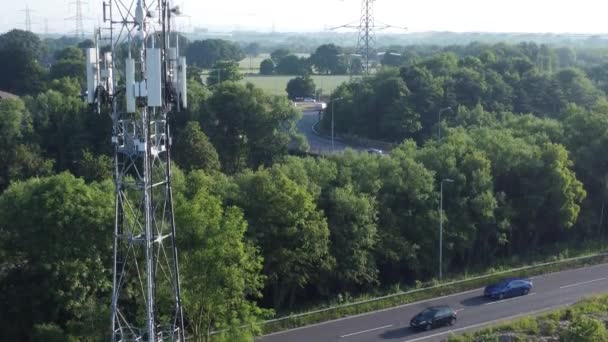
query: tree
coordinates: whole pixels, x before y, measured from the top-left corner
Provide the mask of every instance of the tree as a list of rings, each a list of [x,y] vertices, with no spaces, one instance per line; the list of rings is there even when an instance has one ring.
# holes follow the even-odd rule
[[[302,57],[298,57],[295,55],[288,55],[280,60],[277,64],[275,70],[276,74],[289,75],[305,75],[311,73],[311,69],[307,58]]]
[[[246,53],[249,58],[249,72],[253,74],[253,69],[252,60],[253,58],[258,56],[260,52],[260,47],[259,43],[255,42],[251,42],[245,47],[244,52]]]
[[[341,48],[333,44],[325,44],[318,47],[315,52],[311,55],[310,59],[311,63],[319,73],[330,74],[344,74],[347,70],[347,66],[343,57]]]
[[[247,166],[256,168],[261,165],[268,165],[285,155],[292,140],[298,136],[295,129],[295,125],[301,114],[285,97],[272,96],[265,93],[251,84],[243,85],[232,82],[224,82],[214,90],[214,94],[208,100],[208,110],[202,119],[202,126],[208,134],[213,144],[217,149],[224,170],[230,173],[235,172]]]
[[[218,155],[215,149],[196,121],[190,121],[175,139],[175,145],[173,149],[173,158],[181,168],[188,172],[194,170],[203,170],[207,172],[219,171],[220,165]]]
[[[39,323],[51,323],[62,327],[69,326],[72,321],[88,321],[90,305],[99,306],[98,300],[106,303],[110,301],[111,279],[109,266],[111,257],[114,209],[111,182],[89,185],[67,173],[63,173],[47,178],[33,178],[27,181],[13,184],[0,196],[0,249],[3,254],[3,270],[0,276],[0,305],[7,310],[0,311],[0,321],[2,325],[0,336],[2,340],[28,340],[34,330],[33,325]],[[88,336],[103,336],[107,324],[101,327],[90,324]]]
[[[378,177],[383,180],[377,197],[379,214],[378,227],[379,242],[375,251],[382,283],[389,283],[419,279],[424,273],[434,269],[437,261],[435,243],[437,239],[437,235],[428,233],[427,227],[438,227],[436,193],[433,173],[413,158],[415,151],[415,143],[408,141],[390,153],[392,158],[380,158],[379,172]]]
[[[22,100],[18,99],[6,99],[0,101],[0,161],[0,192],[6,188],[11,182],[26,179],[30,177],[48,175],[52,171],[53,161],[43,158],[39,146],[32,141],[33,135],[32,119]]]
[[[243,59],[245,56],[244,52],[235,44],[226,40],[216,39],[206,39],[208,40],[196,41],[189,44],[186,54],[187,59],[190,63],[202,68],[210,68],[219,61],[230,61],[237,62]]]
[[[313,97],[315,93],[315,85],[313,79],[309,75],[305,76],[300,76],[290,80],[287,84],[286,91],[290,100],[293,100],[298,97]]]
[[[240,72],[239,66],[237,62],[231,61],[219,61],[214,64],[212,69],[211,69],[207,78],[207,85],[217,85],[222,82],[229,81],[237,81],[242,80],[243,76]]]
[[[70,46],[56,52],[55,55],[55,59],[58,60],[80,60],[84,61],[85,58],[83,53],[81,49],[73,46]]]
[[[83,85],[86,81],[86,77],[85,70],[86,72],[85,64],[84,60],[60,60],[51,65],[49,74],[49,78],[53,80],[58,79],[65,77],[71,77],[77,79]]]
[[[113,177],[113,159],[105,155],[99,155],[97,156],[87,150],[82,150],[82,156],[78,164],[78,175],[88,182],[98,181],[99,182]]]
[[[251,42],[246,46],[244,50],[247,55],[251,57],[255,57],[259,55],[260,51],[260,44],[256,42]]]
[[[33,117],[33,126],[38,140],[45,155],[52,157],[55,161],[56,169],[60,171],[67,170],[75,170],[82,150],[97,143],[91,139],[95,134],[84,129],[87,115],[84,116],[86,105],[80,96],[50,89],[28,100],[27,106]],[[56,82],[63,92],[71,92],[78,88],[77,82],[73,81],[76,86],[70,86],[66,79]],[[101,126],[95,128],[101,130]],[[92,152],[97,150],[91,148]]]
[[[34,34],[30,32],[14,29],[0,36],[0,89],[20,95],[25,94],[35,94],[43,88],[44,70],[39,64],[42,48],[39,38]]]
[[[269,316],[269,311],[258,308],[255,300],[260,298],[264,280],[261,274],[262,262],[258,249],[249,241],[245,239],[247,224],[241,211],[235,207],[222,208],[220,200],[204,189],[198,188],[187,199],[177,193],[176,223],[180,228],[178,243],[180,247],[180,260],[182,291],[182,299],[195,341],[211,341],[211,331],[223,331],[212,340],[239,341],[249,341],[261,331],[254,325],[261,319]]]
[[[377,230],[377,210],[374,197],[367,194],[357,193],[352,186],[333,188],[329,198],[329,202],[327,211],[331,243],[331,255],[336,259],[336,266],[334,271],[330,273],[338,286],[343,289],[347,289],[351,286],[372,285],[377,282],[377,268],[373,252],[378,241]]]
[[[284,58],[291,54],[291,53],[288,49],[282,48],[281,48],[272,52],[270,56],[275,65],[279,64],[280,61]]]
[[[237,205],[243,209],[249,223],[248,237],[260,248],[264,262],[263,271],[267,278],[267,285],[272,294],[272,303],[274,308],[280,308],[286,300],[293,306],[297,291],[314,282],[320,272],[330,265],[328,252],[329,232],[326,222],[321,212],[316,209],[312,197],[305,189],[289,179],[277,169],[244,172],[237,178],[238,192],[233,200]]]
[[[274,73],[275,65],[272,59],[265,59],[261,62],[260,67],[260,74],[263,75],[270,75]]]

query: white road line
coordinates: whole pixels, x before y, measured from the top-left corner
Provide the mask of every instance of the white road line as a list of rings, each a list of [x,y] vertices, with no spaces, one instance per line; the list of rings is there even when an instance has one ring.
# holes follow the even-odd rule
[[[608,277],[603,277],[605,278],[601,278],[588,281],[578,283],[569,285],[561,286],[560,289],[562,289],[577,286],[591,283],[603,280],[608,279]]]
[[[388,325],[376,328],[366,330],[357,332],[344,335],[340,336],[340,338],[343,338],[360,334],[377,330],[379,330],[391,327],[394,325],[390,324],[392,325]]]
[[[456,313],[458,313],[464,310],[464,308],[460,309],[455,310]]]
[[[574,302],[563,305],[559,305],[546,308],[526,313],[522,313],[515,315],[486,322],[484,322],[456,329],[453,329],[443,332],[403,341],[401,342],[414,342],[421,341],[443,335],[452,334],[462,331],[473,329],[491,324],[502,321],[506,321],[518,318],[524,316],[529,316],[538,314],[555,309],[555,308],[572,305]]]
[[[302,330],[319,326],[335,323],[365,316],[398,309],[411,306],[425,304],[429,304],[436,301],[452,297],[454,297],[479,291],[484,289],[482,288],[478,288],[462,292],[446,295],[440,297],[432,298],[421,300],[379,310],[368,312],[358,314],[335,319],[304,326],[281,331],[276,332],[268,334],[261,336],[261,338],[268,336],[280,335],[295,331]]]
[[[483,304],[484,305],[492,305],[509,301],[522,298],[523,296],[519,297],[517,297],[495,301]],[[528,294],[528,296],[532,296],[536,294],[535,292],[533,293]]]

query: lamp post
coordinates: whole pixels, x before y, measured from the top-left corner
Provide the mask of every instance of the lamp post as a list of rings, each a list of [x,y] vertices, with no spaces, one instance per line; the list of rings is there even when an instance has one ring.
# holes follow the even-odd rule
[[[338,97],[340,98],[332,99],[331,103],[332,107],[331,112],[331,140],[332,148],[332,152],[333,154],[335,150],[334,149],[334,103],[343,99],[343,97]]]
[[[441,282],[442,278],[442,257],[443,251],[442,253],[443,237],[443,186],[444,182],[451,183],[455,182],[451,179],[446,178],[441,180],[440,187],[440,202],[439,211],[440,215],[439,234],[439,279]]]
[[[439,109],[438,116],[438,139],[440,142],[441,138],[441,113],[444,111],[452,111],[451,107],[447,107],[440,110]]]

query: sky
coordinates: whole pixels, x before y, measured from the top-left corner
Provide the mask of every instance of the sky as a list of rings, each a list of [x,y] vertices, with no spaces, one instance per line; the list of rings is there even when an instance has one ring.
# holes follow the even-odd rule
[[[566,33],[608,33],[608,2],[600,0],[495,0],[376,0],[373,4],[376,22],[406,28],[408,30],[396,29],[391,32],[449,31],[460,32],[543,32]],[[174,4],[181,5],[187,17],[180,18],[178,23],[185,31],[197,27],[208,28],[213,31],[242,30],[277,31],[321,31],[341,25],[358,22],[361,11],[361,0],[309,0],[305,1],[283,0],[173,0]],[[43,33],[48,26],[48,33],[64,33],[74,31],[75,22],[65,19],[75,15],[76,7],[73,0],[2,0],[2,9],[0,13],[0,33],[15,28],[25,28],[25,6],[31,9],[32,31]],[[85,28],[92,32],[94,25],[98,25],[102,11],[102,0],[87,0],[82,9],[85,20]],[[134,0],[121,0],[127,4]]]

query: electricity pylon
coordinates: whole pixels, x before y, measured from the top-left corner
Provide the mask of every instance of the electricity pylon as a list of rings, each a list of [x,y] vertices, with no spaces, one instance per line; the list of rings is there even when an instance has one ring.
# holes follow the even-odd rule
[[[373,3],[377,0],[362,0],[361,5],[361,14],[358,23],[354,24],[348,24],[335,27],[330,29],[335,30],[341,28],[354,28],[358,30],[358,36],[356,52],[363,57],[363,67],[366,74],[369,74],[370,66],[370,62],[375,59],[374,51],[376,42],[376,30],[382,30],[392,28],[406,29],[407,28],[383,24],[376,24],[373,9]]]

